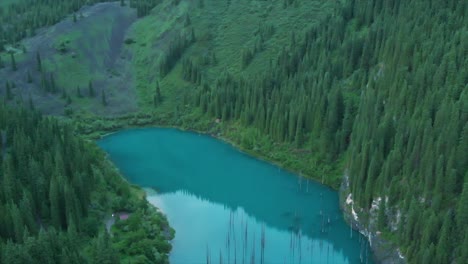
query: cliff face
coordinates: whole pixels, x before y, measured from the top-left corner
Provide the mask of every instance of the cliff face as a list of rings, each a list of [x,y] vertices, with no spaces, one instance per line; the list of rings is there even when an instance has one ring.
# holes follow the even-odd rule
[[[378,263],[385,264],[406,264],[407,262],[397,245],[387,239],[383,238],[377,227],[377,215],[381,199],[380,197],[374,200],[370,209],[368,210],[358,207],[354,204],[353,197],[349,185],[349,177],[346,173],[340,188],[340,205],[343,211],[345,220],[353,229],[357,230],[366,237],[369,242],[371,248],[374,256],[374,260]],[[393,216],[394,220],[389,228],[391,230],[395,230],[400,217],[399,213],[398,215]]]

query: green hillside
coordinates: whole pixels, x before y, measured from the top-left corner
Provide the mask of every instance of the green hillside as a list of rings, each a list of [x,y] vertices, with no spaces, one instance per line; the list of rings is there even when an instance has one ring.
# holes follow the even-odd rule
[[[120,263],[120,259],[140,259],[144,262],[165,263],[171,246],[167,241],[171,235],[167,221],[163,215],[147,205],[139,190],[130,186],[106,160],[103,154],[95,145],[75,136],[71,125],[52,118],[45,118],[33,110],[13,110],[1,104],[0,109],[0,158],[1,162],[0,177],[0,263]],[[113,212],[125,211],[132,214],[129,221],[135,222],[139,228],[135,232],[139,235],[138,239],[147,241],[136,249],[130,246],[121,249],[120,244],[130,244],[137,236],[125,234],[128,228],[118,221],[116,227],[107,224]]]
[[[74,61],[64,56],[45,56],[44,61],[54,61],[56,67],[46,64],[48,71],[56,73],[60,88],[73,89],[75,82],[87,92],[89,80],[101,78],[93,98],[82,98],[76,93],[68,92],[72,102],[66,104],[66,97],[60,100],[60,93],[46,92],[33,98],[34,105],[56,97],[59,102],[48,108],[67,113],[75,123],[77,132],[91,137],[128,126],[172,126],[205,132],[227,140],[244,150],[340,190],[345,213],[352,224],[372,237],[385,240],[409,263],[468,263],[468,44],[468,5],[465,1],[379,0],[362,1],[352,0],[333,1],[315,0],[170,0],[152,1],[134,0],[130,6],[138,6],[136,21],[127,27],[122,45],[123,53],[116,53],[125,66],[109,73],[118,81],[111,81],[106,67],[101,67],[98,77],[87,64],[91,57],[103,62],[108,45],[99,41],[99,36],[89,38],[100,44],[89,57],[75,37],[78,28],[72,28],[68,35],[58,36],[80,51],[80,66],[74,66]],[[2,54],[4,68],[0,75],[8,84],[1,91],[9,104],[25,102],[28,94],[40,89],[40,85],[31,85],[29,90],[13,87],[10,73],[13,67],[9,53]],[[114,26],[107,22],[92,27],[103,35]],[[83,2],[77,1],[76,7],[61,9],[59,17],[78,9]],[[7,44],[15,43],[23,35],[13,38],[2,37]],[[18,54],[18,64],[20,73],[22,56]],[[124,82],[116,75],[128,74]],[[349,211],[357,212],[358,221]],[[122,84],[122,89],[115,89],[117,83]]]
[[[337,187],[344,172],[350,178],[346,195],[351,194],[362,225],[399,245],[402,255],[411,263],[466,263],[467,223],[466,199],[467,187],[468,89],[467,40],[467,4],[452,1],[424,4],[420,1],[346,1],[335,5],[296,0],[292,1],[203,1],[203,5],[182,1],[178,4],[168,1],[156,7],[151,15],[136,23],[133,34],[138,87],[143,106],[149,108],[155,104],[155,115],[172,114],[171,124],[214,132],[233,141],[242,147]],[[162,96],[157,95],[158,82]]]
[[[301,32],[305,25],[313,25],[332,12],[332,5],[327,1],[311,1],[306,5],[295,8],[284,8],[280,1],[165,1],[153,10],[152,14],[135,23],[129,37],[135,41],[133,45],[135,66],[137,72],[138,90],[146,100],[141,103],[148,106],[153,104],[151,98],[154,92],[157,80],[161,80],[162,91],[172,93],[174,89],[179,89],[180,93],[194,87],[193,83],[182,78],[184,61],[195,63],[193,71],[202,76],[207,81],[213,82],[221,72],[228,72],[232,74],[261,73],[290,40],[292,31]],[[250,60],[248,65],[242,66],[242,54],[257,49]],[[163,73],[161,69],[163,61],[167,64]],[[184,41],[188,43],[176,48],[177,44]],[[172,100],[173,96],[168,96],[168,100]]]

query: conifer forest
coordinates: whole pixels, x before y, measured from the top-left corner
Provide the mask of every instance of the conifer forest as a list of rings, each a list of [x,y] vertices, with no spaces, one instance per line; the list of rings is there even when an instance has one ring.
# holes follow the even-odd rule
[[[95,143],[110,133],[131,128],[170,127],[207,134],[227,142],[244,152],[336,190],[339,196],[340,217],[370,241],[374,263],[468,264],[468,1],[458,0],[170,0],[0,0],[0,264],[49,263],[171,263],[171,249],[177,245],[178,230],[171,227],[171,213],[151,204],[146,186],[135,182]],[[211,253],[207,246],[205,263],[236,263],[222,260],[224,256],[208,257]],[[253,257],[248,263],[270,263]],[[181,160],[174,168],[185,165]],[[281,259],[277,263],[290,263]]]

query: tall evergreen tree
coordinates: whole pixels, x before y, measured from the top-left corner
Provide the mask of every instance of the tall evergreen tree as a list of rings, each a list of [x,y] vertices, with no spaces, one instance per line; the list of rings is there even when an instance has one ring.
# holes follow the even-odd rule
[[[42,64],[42,60],[39,52],[36,53],[36,58],[37,70],[40,72],[44,71],[43,70]]]
[[[10,53],[11,63],[11,67],[13,71],[17,71],[16,59],[15,58],[14,53]]]
[[[88,93],[89,97],[95,97],[95,92],[92,81],[89,81],[88,88]]]
[[[107,104],[106,94],[104,90],[102,90],[101,99],[103,106],[107,106],[108,102]]]

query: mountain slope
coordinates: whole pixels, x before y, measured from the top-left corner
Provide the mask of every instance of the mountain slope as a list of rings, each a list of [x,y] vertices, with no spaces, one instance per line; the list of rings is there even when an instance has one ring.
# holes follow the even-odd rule
[[[163,215],[147,205],[147,201],[121,177],[96,147],[73,134],[73,128],[52,118],[43,118],[36,112],[22,109],[14,110],[2,105],[0,107],[0,158],[1,162],[0,175],[0,263],[103,263],[120,263],[120,258],[156,263],[168,263],[167,255],[171,247],[167,240],[171,239],[167,221]],[[125,232],[128,228],[122,223],[109,230],[104,230],[104,219],[110,217],[111,213],[122,210],[133,213],[129,219],[139,227],[138,233],[145,234],[139,239],[145,239],[146,243],[140,243],[138,250],[128,247],[121,249],[117,245],[131,242],[134,237],[122,235],[110,237],[108,232],[119,233]]]
[[[466,263],[468,256],[468,174],[468,85],[468,8],[465,1],[379,0],[364,1],[256,0],[165,0],[161,1],[131,1],[147,14],[131,26],[125,39],[135,79],[135,99],[139,112],[119,118],[102,119],[87,113],[74,116],[79,131],[83,132],[146,124],[168,125],[200,130],[225,138],[248,151],[337,188],[341,185],[345,211],[371,239],[384,239],[394,244],[399,260],[414,263]]]
[[[155,115],[167,115],[171,123],[214,131],[249,149],[275,160],[292,159],[288,167],[304,171],[325,182],[336,186],[339,180],[326,169],[319,169],[341,161],[349,175],[349,188],[345,195],[351,194],[353,205],[364,228],[397,244],[406,260],[412,263],[466,263],[467,214],[466,209],[467,163],[468,96],[467,25],[467,4],[456,1],[439,2],[407,1],[344,1],[321,14],[316,21],[309,19],[295,21],[304,10],[313,10],[319,2],[297,1],[203,1],[204,5],[195,7],[184,1],[176,5],[170,1],[156,7],[146,21],[158,21],[162,13],[177,12],[179,23],[174,20],[171,28],[178,27],[178,31],[168,31],[152,39],[147,38],[146,49],[153,52],[159,44],[170,43],[178,49],[161,46],[164,53],[155,55],[160,65],[151,64],[139,77],[139,91],[146,100],[143,104],[156,106]],[[139,63],[147,65],[149,53],[142,52],[136,59],[136,69],[144,69]],[[142,29],[136,28],[137,32],[147,32],[149,26],[142,20]],[[172,32],[174,40],[167,40]]]

